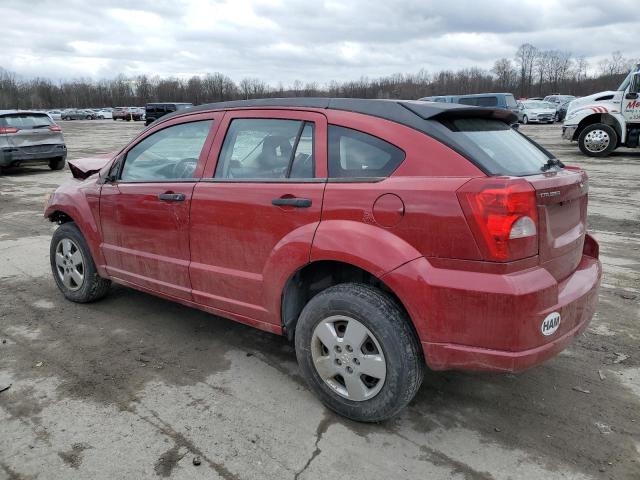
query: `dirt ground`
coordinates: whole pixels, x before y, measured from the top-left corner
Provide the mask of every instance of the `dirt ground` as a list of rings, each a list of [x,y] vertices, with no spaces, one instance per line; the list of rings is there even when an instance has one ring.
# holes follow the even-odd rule
[[[428,373],[418,396],[399,417],[380,425],[361,425],[333,415],[308,391],[298,372],[293,349],[284,339],[116,285],[105,300],[84,306],[65,301],[52,280],[48,262],[48,244],[54,227],[42,218],[44,195],[71,176],[68,170],[56,172],[34,167],[10,171],[0,178],[0,389],[11,386],[0,394],[0,479],[95,479],[168,477],[174,479],[478,479],[640,479],[640,151],[621,151],[606,159],[588,159],[580,154],[576,145],[560,140],[560,126],[527,126],[522,129],[568,163],[585,167],[590,176],[590,229],[600,242],[605,274],[598,312],[589,329],[563,354],[539,367],[517,375]],[[71,158],[117,149],[143,128],[141,124],[107,121],[62,122]]]

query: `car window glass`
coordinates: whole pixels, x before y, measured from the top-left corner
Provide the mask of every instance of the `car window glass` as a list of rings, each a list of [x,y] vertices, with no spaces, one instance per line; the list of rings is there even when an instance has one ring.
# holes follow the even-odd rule
[[[215,178],[242,179],[313,178],[313,161],[314,131],[312,123],[295,120],[263,119],[235,119],[230,124],[224,140],[215,174]]]
[[[311,122],[306,122],[302,131],[293,160],[293,161],[289,178],[314,178],[314,154],[313,150],[314,126]]]
[[[516,102],[515,97],[514,99],[513,95],[507,95],[505,96],[506,104],[509,107],[514,107],[517,105]]]
[[[397,147],[383,140],[368,134],[348,128],[329,125],[329,177],[334,178],[370,178],[385,177],[391,174],[405,158],[405,153]]]
[[[203,146],[211,128],[212,120],[206,120],[175,125],[159,131],[147,137],[128,151],[120,179],[126,181],[160,181],[192,178]]]
[[[37,126],[50,125],[53,123],[48,115],[44,114],[40,115],[36,114],[13,114],[11,115],[3,116],[0,120],[0,125],[7,127],[12,127],[20,129],[30,129]]]

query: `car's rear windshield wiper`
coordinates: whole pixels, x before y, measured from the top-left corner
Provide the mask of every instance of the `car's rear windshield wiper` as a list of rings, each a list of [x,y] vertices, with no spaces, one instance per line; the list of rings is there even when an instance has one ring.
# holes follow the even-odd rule
[[[43,124],[39,125],[35,125],[30,128],[35,129],[45,128],[51,126],[48,124]]]
[[[565,166],[559,159],[555,158],[551,158],[542,166],[541,166],[540,170],[544,172],[547,171],[553,167],[565,168],[563,167]]]

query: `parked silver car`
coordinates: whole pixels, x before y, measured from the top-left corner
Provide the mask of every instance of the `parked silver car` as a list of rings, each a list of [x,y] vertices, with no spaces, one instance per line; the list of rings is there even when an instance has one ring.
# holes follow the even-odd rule
[[[556,111],[555,105],[548,102],[526,100],[518,103],[518,108],[517,112],[518,120],[524,124],[533,123],[553,123],[555,119]]]
[[[85,109],[69,109],[62,112],[61,116],[62,120],[84,120],[82,119],[90,120],[94,120],[98,117],[94,111]]]
[[[46,164],[53,170],[59,170],[64,168],[67,152],[62,130],[47,113],[10,110],[0,110],[0,174],[3,167],[12,166],[18,166],[26,164]]]

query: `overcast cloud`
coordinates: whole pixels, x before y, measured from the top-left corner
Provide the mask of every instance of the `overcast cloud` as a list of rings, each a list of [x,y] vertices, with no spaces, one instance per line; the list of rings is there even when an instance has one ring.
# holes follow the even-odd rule
[[[586,56],[592,67],[616,50],[631,58],[640,58],[640,5],[637,0],[487,1],[386,0],[320,1],[298,0],[107,0],[31,0],[0,3],[4,39],[0,55],[0,66],[24,77],[42,76],[57,79],[78,78],[109,78],[121,73],[128,76],[140,74],[181,77],[222,71],[236,81],[244,77],[257,77],[274,85],[280,80],[286,85],[298,79],[304,82],[356,79],[362,76],[374,77],[400,72],[434,71],[475,66],[490,68],[498,57],[512,57],[520,44],[528,42],[542,49],[559,49]]]

